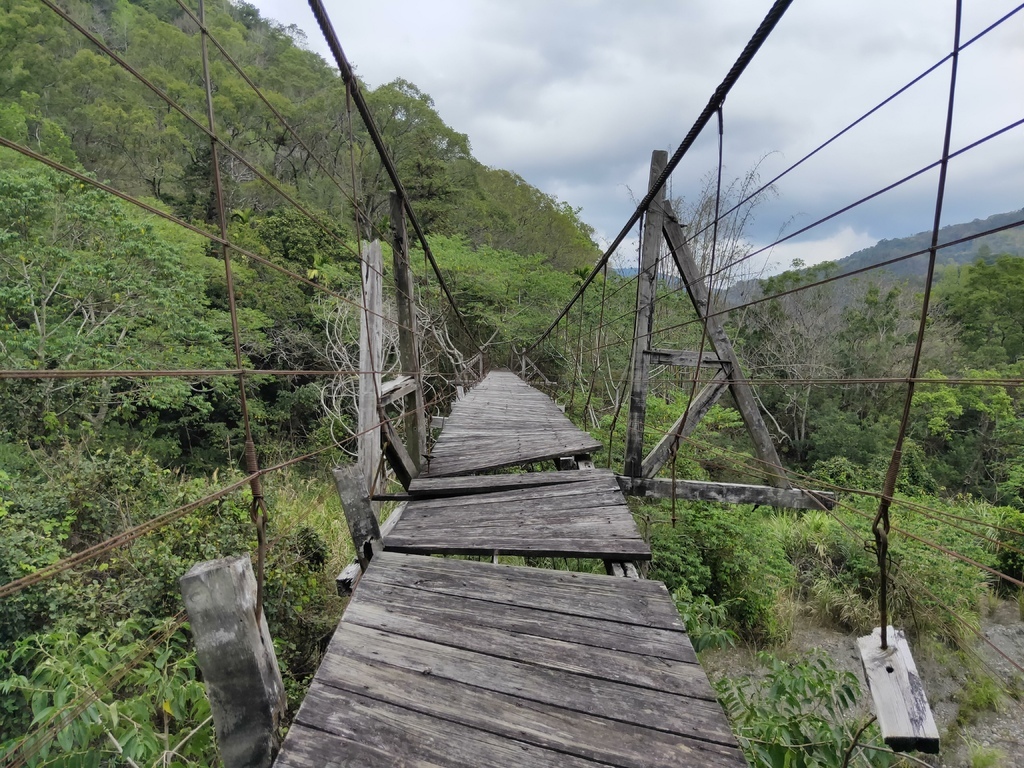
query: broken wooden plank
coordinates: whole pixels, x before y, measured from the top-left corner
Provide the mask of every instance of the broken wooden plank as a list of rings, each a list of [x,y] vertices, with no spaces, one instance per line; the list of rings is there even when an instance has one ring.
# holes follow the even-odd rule
[[[883,739],[890,748],[898,752],[914,750],[934,754],[939,753],[939,734],[919,675],[904,632],[887,626],[888,648],[881,649],[881,627],[876,627],[871,635],[858,638],[858,644],[867,681],[873,698],[875,711]]]
[[[360,566],[364,571],[375,553],[381,549],[381,534],[378,522],[373,512],[368,494],[363,484],[362,468],[357,465],[351,465],[346,467],[333,469],[333,474],[352,540]]]
[[[832,492],[803,489],[784,489],[766,486],[687,480],[677,480],[675,484],[675,498],[683,500],[697,500],[736,504],[750,504],[797,509],[832,509],[835,505],[835,498]],[[672,479],[638,479],[618,476],[624,494],[652,498],[673,498]]]
[[[385,416],[382,408],[381,415],[382,436],[384,440],[384,453],[396,477],[402,485],[404,489],[408,489],[411,481],[419,475],[418,466],[409,453],[391,422]]]

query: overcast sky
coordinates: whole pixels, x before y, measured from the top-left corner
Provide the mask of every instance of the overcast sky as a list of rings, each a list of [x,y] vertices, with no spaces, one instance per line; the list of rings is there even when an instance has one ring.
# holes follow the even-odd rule
[[[469,135],[474,155],[485,164],[515,171],[542,190],[579,207],[604,244],[618,233],[646,188],[650,151],[676,148],[771,5],[770,0],[395,0],[385,3],[324,0],[347,56],[369,87],[404,77],[432,96],[441,117],[456,130]],[[768,180],[946,55],[952,49],[954,0],[796,0],[730,95],[724,108],[726,178],[741,176],[760,162],[761,180]],[[760,206],[748,238],[762,246],[940,158],[950,70],[948,63],[777,185],[775,199]],[[952,145],[954,151],[1024,116],[1024,11],[961,54]],[[795,257],[810,262],[839,258],[877,241],[931,229],[938,174],[932,171],[883,198],[837,218],[756,260],[786,265]],[[950,163],[943,223],[956,223],[1024,207],[1024,126],[1011,131]],[[715,168],[716,140],[713,122],[673,175],[672,195],[694,197],[703,177]],[[256,0],[262,14],[305,30],[310,49],[328,54],[307,5],[299,0]],[[1016,6],[1019,0],[968,0],[964,5],[962,40],[966,41]]]

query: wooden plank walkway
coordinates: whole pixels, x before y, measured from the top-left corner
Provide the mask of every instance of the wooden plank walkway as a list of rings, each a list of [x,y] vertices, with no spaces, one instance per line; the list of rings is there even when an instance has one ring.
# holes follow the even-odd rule
[[[416,556],[384,552],[375,556],[356,591],[275,763],[280,768],[308,768],[324,766],[558,766],[575,767],[747,766],[696,658],[666,588],[657,582]]]
[[[639,532],[612,471],[588,470],[489,476],[479,476],[414,480],[408,491],[417,497],[425,487],[425,497],[409,501],[399,521],[386,537],[385,546],[388,550],[417,554],[508,555],[590,558],[618,561],[650,560],[651,551]]]
[[[431,477],[475,474],[484,471],[562,457],[588,454],[601,448],[601,443],[573,425],[550,398],[525,383],[509,371],[496,371],[490,373],[460,401],[455,404],[438,441],[433,448],[425,475]]]

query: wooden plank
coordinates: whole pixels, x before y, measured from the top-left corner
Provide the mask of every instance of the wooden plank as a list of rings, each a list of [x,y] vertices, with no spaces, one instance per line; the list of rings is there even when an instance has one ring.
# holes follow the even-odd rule
[[[405,375],[383,382],[380,391],[380,405],[391,405],[414,391],[417,383],[413,377]]]
[[[697,393],[690,405],[667,432],[643,462],[641,472],[643,477],[652,478],[659,472],[671,455],[673,445],[679,443],[675,435],[679,434],[679,441],[693,433],[700,421],[728,388],[729,366],[723,366],[706,386]]]
[[[428,656],[413,670],[390,665],[388,651],[395,652],[396,643],[368,655],[378,657],[369,663],[352,653],[341,659],[332,654],[323,661],[325,669],[319,680],[324,684],[438,718],[586,759],[601,760],[630,768],[647,768],[652,765],[676,766],[684,759],[698,764],[745,765],[738,748],[710,741],[698,740],[622,722],[611,723],[606,719],[578,711],[568,712],[558,707],[519,697],[458,683],[433,674],[434,656]]]
[[[360,586],[346,611],[343,623],[349,623],[520,662],[530,663],[547,668],[713,702],[715,697],[706,676],[699,665],[663,659],[652,664],[652,657],[580,645],[574,642],[506,632],[473,625],[454,628],[444,620],[428,614],[411,616],[387,610],[387,606],[358,601]]]
[[[375,558],[377,565],[367,573],[368,580],[447,594],[458,597],[467,597],[579,616],[607,619],[681,631],[685,629],[665,586],[657,581],[616,579],[603,575],[535,568],[495,567],[491,564],[406,555],[384,551]]]
[[[430,614],[454,626],[474,626],[491,628],[514,634],[523,634],[573,642],[577,644],[675,660],[687,663],[697,663],[697,657],[687,636],[680,628],[667,629],[638,623],[625,623],[606,618],[580,616],[466,597],[454,600],[447,594],[370,580],[359,583],[360,601],[387,606],[393,611],[411,617]]]
[[[784,489],[766,486],[686,480],[677,480],[675,484],[676,499],[709,501],[734,504],[750,504],[797,509],[832,509],[835,505],[834,493],[829,492],[796,488]],[[671,498],[673,493],[671,479],[635,479],[619,476],[619,482],[625,494],[650,498]]]
[[[417,464],[410,455],[394,427],[381,408],[380,416],[385,455],[396,477],[406,490],[409,486],[412,480],[419,475],[419,469]]]
[[[290,726],[282,750],[273,763],[273,768],[393,768],[398,765],[408,768],[442,768],[453,764],[439,756],[437,760],[425,758],[418,748],[413,754],[406,754],[399,757],[395,754],[394,745],[397,741],[397,734],[393,734],[391,744],[372,747],[354,737],[348,738],[339,734],[308,727],[296,721]],[[375,741],[383,741],[382,734],[375,734]]]
[[[640,476],[643,456],[643,441],[649,382],[650,357],[646,354],[651,348],[658,263],[661,249],[665,202],[665,194],[663,186],[651,202],[647,210],[642,236],[640,267],[638,278],[637,301],[631,358],[632,364],[632,380],[625,447],[625,474],[632,477]],[[668,151],[656,150],[652,154],[649,176],[649,190],[655,185],[668,161]]]
[[[362,296],[366,310],[359,313],[360,325],[359,390],[357,408],[357,443],[358,447],[357,460],[366,489],[370,489],[380,461],[381,451],[381,433],[378,411],[378,394],[382,381],[383,309],[382,286],[382,253],[379,240],[364,245],[361,258]]]
[[[319,768],[333,768],[337,765],[360,765],[347,759],[329,739],[336,736],[388,754],[391,766],[461,766],[475,768],[486,765],[529,766],[539,768],[595,768],[595,763],[536,746],[520,740],[496,736],[487,732],[397,706],[350,691],[345,691],[313,681],[297,716],[297,723],[317,732],[319,762],[312,763]],[[291,732],[281,751],[287,756],[291,754]]]
[[[923,684],[918,673],[904,632],[887,626],[888,649],[881,649],[881,629],[877,626],[871,635],[858,638],[858,645],[882,736],[887,745],[895,751],[915,750],[935,754],[939,753],[939,734],[927,700]]]
[[[727,745],[735,745],[735,738],[719,705],[715,702],[684,697],[514,661],[346,623],[338,636],[338,643],[327,655],[330,664],[347,664],[352,658],[371,664],[384,664],[419,673],[429,664],[431,678],[442,679],[562,708],[653,729]],[[322,677],[325,683],[331,684],[333,667],[327,666]]]
[[[727,362],[719,358],[714,353],[704,352],[701,357],[697,351],[687,350],[676,350],[656,348],[646,352],[652,365],[668,365],[684,367],[696,367],[699,358],[702,366],[718,366],[727,365]]]
[[[789,488],[790,484],[781,468],[781,463],[759,409],[758,402],[745,378],[737,356],[720,318],[711,314],[709,294],[703,278],[697,266],[680,225],[670,209],[664,217],[663,230],[672,256],[687,289],[688,294],[699,317],[706,318],[707,337],[718,357],[728,363],[731,369],[730,391],[753,442],[757,456],[764,463],[770,484],[780,488]],[[626,472],[632,476],[637,474]]]

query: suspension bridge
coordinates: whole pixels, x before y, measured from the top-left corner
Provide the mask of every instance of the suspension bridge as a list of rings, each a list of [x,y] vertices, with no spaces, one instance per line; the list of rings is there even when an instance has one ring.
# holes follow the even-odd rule
[[[381,232],[361,214],[356,192],[327,174],[356,211],[357,223],[391,245],[395,264],[387,276],[377,243],[357,243],[362,289],[358,302],[231,240],[218,158],[229,155],[306,217],[318,221],[281,183],[250,161],[217,129],[207,46],[214,46],[317,165],[327,168],[208,29],[201,2],[197,12],[178,0],[201,37],[206,117],[195,117],[59,4],[40,1],[210,139],[218,227],[212,232],[2,136],[1,145],[198,235],[221,250],[229,299],[235,368],[208,370],[3,370],[3,379],[164,377],[190,380],[219,377],[237,380],[245,438],[245,478],[0,587],[0,599],[67,572],[248,486],[258,544],[254,574],[235,570],[216,586],[211,563],[184,577],[183,586],[226,765],[360,765],[741,766],[745,760],[664,584],[643,577],[652,554],[627,497],[672,499],[710,501],[829,511],[845,506],[839,494],[859,491],[814,481],[783,466],[757,397],[758,380],[748,377],[724,325],[724,314],[857,274],[834,276],[725,309],[715,301],[714,282],[726,267],[695,258],[691,245],[736,210],[717,210],[702,232],[686,232],[666,197],[666,183],[700,134],[718,120],[720,184],[724,100],[791,4],[780,0],[773,6],[674,153],[653,153],[648,191],[607,249],[544,333],[525,348],[501,356],[472,336],[320,0],[309,2],[339,68],[349,108],[363,120],[393,188],[390,232]],[[358,449],[358,463],[334,472],[358,560],[337,581],[350,601],[283,744],[278,744],[282,689],[262,608],[268,546],[262,477],[335,449],[334,445],[261,468],[247,408],[246,383],[254,376],[330,376],[358,381],[358,430],[342,442]],[[906,388],[905,408],[875,517],[866,519],[879,564],[879,631],[861,647],[883,735],[894,749],[938,750],[938,734],[903,635],[888,625],[889,537],[905,533],[889,521],[915,387],[928,380],[918,374],[936,258],[943,248],[1024,225],[1024,219],[948,243],[938,240],[947,165],[953,159],[1024,125],[1019,119],[962,148],[950,146],[959,54],[1018,13],[1020,6],[968,41],[960,40],[959,11],[950,54],[740,202],[759,194],[926,76],[949,65],[949,104],[943,144],[936,162],[779,239],[782,243],[930,171],[940,172],[930,246],[860,271],[876,269],[921,256],[930,262],[913,360],[907,375],[879,382]],[[232,263],[242,257],[353,308],[360,316],[360,361],[352,370],[248,370],[243,364],[241,326],[235,303]],[[705,482],[675,477],[679,447],[709,448],[693,438],[700,420],[726,395],[739,413],[754,453],[732,462],[751,484]],[[547,391],[591,402],[603,348],[623,344],[631,349],[618,409],[626,407],[625,461],[615,472],[608,442],[596,439],[572,423]],[[457,367],[432,371],[422,358],[426,344],[409,259],[409,224],[462,338]],[[641,248],[635,277],[636,305],[627,317],[606,317],[609,260],[639,224]],[[5,760],[24,766],[104,693],[98,689],[56,709]],[[646,450],[648,398],[658,374],[690,392],[684,414]],[[696,350],[654,346],[683,325],[656,328],[656,306],[679,293],[692,305]],[[511,557],[526,563],[602,560],[605,574],[506,564]],[[385,378],[382,334],[386,324],[398,334],[399,375]],[[1018,587],[1024,583],[929,540],[922,543]],[[385,277],[392,278],[396,317],[384,310]],[[600,318],[584,332],[584,304],[589,300]],[[382,525],[378,518],[382,500],[400,505]],[[128,673],[127,667],[109,672],[108,690]],[[623,321],[630,329],[623,340],[610,332]],[[400,493],[385,489],[388,475],[402,484]],[[449,416],[430,418],[451,401]]]

